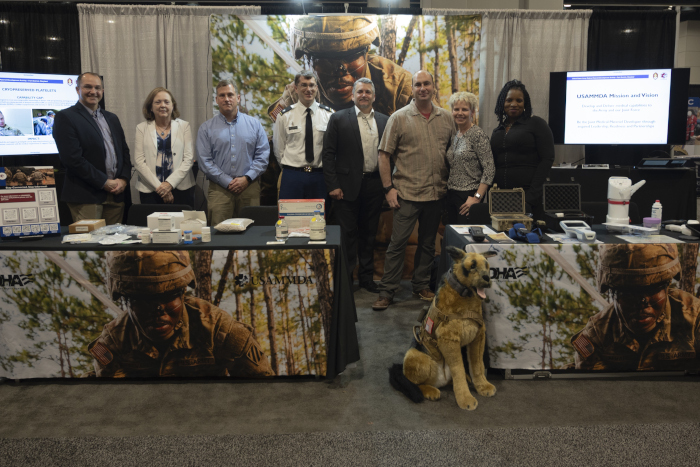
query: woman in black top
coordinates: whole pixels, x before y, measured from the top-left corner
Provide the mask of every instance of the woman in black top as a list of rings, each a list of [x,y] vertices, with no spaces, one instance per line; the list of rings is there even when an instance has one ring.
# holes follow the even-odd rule
[[[526,212],[532,212],[535,218],[540,218],[543,212],[542,199],[542,186],[554,161],[554,148],[552,132],[547,123],[541,117],[533,116],[530,98],[524,84],[517,80],[512,80],[505,84],[499,95],[495,111],[500,124],[492,133],[491,144],[496,170],[494,184],[503,189],[523,188],[525,192]]]

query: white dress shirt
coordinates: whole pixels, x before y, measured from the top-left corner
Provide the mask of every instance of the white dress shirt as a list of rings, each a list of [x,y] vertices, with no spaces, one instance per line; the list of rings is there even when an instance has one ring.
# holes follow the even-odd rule
[[[292,109],[279,115],[275,123],[273,134],[273,143],[275,156],[280,164],[295,167],[303,167],[310,166],[316,168],[322,167],[322,158],[323,140],[329,119],[333,112],[320,107],[318,103],[314,101],[310,107],[312,116],[314,149],[314,160],[311,165],[306,161],[305,152],[306,122],[306,106],[298,102],[292,105]]]

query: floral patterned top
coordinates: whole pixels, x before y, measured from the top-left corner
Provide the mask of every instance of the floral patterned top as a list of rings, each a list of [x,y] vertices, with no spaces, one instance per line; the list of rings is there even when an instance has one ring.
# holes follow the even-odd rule
[[[455,135],[446,156],[450,168],[447,189],[461,191],[477,190],[480,184],[492,185],[495,174],[495,167],[490,142],[483,130],[475,125],[461,135]]]

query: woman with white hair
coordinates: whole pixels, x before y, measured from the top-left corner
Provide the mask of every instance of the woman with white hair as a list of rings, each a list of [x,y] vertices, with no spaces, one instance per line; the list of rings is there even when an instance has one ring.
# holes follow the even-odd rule
[[[489,186],[493,182],[495,171],[494,161],[489,140],[485,133],[475,123],[475,115],[478,105],[477,97],[472,93],[466,92],[459,92],[452,95],[448,101],[458,132],[454,137],[446,156],[450,169],[447,187],[448,191],[446,199],[448,216],[448,224],[469,224],[469,207],[484,200]]]

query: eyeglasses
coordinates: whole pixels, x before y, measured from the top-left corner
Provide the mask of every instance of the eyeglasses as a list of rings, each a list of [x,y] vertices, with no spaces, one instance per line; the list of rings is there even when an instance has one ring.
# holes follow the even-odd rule
[[[637,306],[644,308],[650,306],[655,308],[666,302],[668,283],[661,288],[657,288],[650,290],[622,290],[620,289],[613,291],[613,295],[616,300],[627,306]]]
[[[319,75],[332,76],[343,76],[347,74],[352,74],[364,66],[365,66],[368,49],[366,48],[360,52],[338,57],[334,57],[333,59],[317,58],[316,57],[312,58],[313,67]]]
[[[155,298],[149,297],[129,298],[128,301],[130,308],[140,314],[145,313],[153,313],[159,315],[165,312],[169,314],[177,312],[183,305],[183,301],[177,299],[181,299],[181,295],[171,295],[164,297]]]

